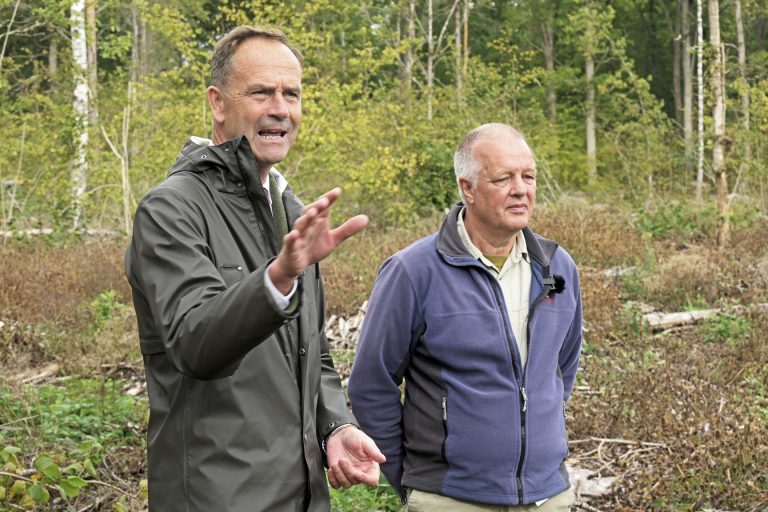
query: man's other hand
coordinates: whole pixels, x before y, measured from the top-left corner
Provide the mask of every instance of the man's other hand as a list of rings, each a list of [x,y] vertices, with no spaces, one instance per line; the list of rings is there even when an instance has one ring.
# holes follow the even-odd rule
[[[373,487],[378,484],[380,472],[379,464],[385,462],[386,458],[379,450],[371,438],[354,426],[341,428],[330,436],[327,442],[328,478],[330,485],[334,488],[348,488],[355,484],[362,483]]]

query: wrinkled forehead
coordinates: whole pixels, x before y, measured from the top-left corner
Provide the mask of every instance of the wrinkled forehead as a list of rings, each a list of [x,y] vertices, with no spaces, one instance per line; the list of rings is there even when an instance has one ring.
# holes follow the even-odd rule
[[[485,136],[479,139],[472,148],[473,157],[485,168],[502,168],[512,170],[536,170],[536,162],[533,153],[523,138],[510,134],[497,134]]]

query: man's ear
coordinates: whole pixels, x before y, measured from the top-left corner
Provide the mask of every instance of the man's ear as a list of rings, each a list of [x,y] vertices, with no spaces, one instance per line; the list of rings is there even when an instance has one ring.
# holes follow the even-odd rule
[[[473,188],[470,182],[466,178],[462,177],[459,180],[459,185],[462,192],[464,196],[466,203],[470,204],[474,203],[474,195]]]
[[[220,123],[223,122],[223,93],[220,89],[213,85],[212,85],[207,88],[206,93],[209,104],[211,108],[212,115],[215,121]]]

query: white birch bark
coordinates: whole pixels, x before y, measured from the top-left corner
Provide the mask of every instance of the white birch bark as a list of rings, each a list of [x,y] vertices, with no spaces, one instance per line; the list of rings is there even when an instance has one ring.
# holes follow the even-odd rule
[[[703,33],[702,10],[702,0],[696,0],[697,4],[697,46],[696,50],[697,62],[697,85],[698,95],[697,100],[698,110],[697,114],[698,150],[696,184],[696,202],[700,204],[702,200],[703,176],[704,148],[704,102],[703,57]]]
[[[693,177],[694,163],[693,120],[693,71],[692,73],[693,56],[691,53],[691,36],[690,23],[689,0],[681,0],[682,42],[682,62],[683,84],[683,128],[684,138],[685,184]]]
[[[713,111],[712,170],[716,179],[717,197],[717,205],[719,221],[717,237],[718,246],[723,247],[729,240],[729,212],[728,187],[725,163],[726,127],[725,80],[724,72],[725,64],[725,53],[720,34],[719,0],[708,0],[709,34],[710,44],[714,54],[710,66],[710,85],[713,97]]]
[[[87,79],[87,47],[85,23],[85,0],[74,0],[70,11],[73,59],[75,70],[75,82],[73,106],[76,114],[77,129],[75,131],[75,155],[71,175],[71,187],[74,213],[73,218],[73,227],[76,229],[81,227],[83,222],[82,200],[87,186],[87,174],[88,164],[86,155],[88,142],[89,93]]]
[[[742,191],[747,189],[748,180],[745,176],[746,171],[752,158],[750,132],[751,128],[750,123],[750,92],[746,77],[746,47],[742,11],[741,0],[734,0],[734,11],[737,33],[738,60],[740,87],[741,113],[741,122],[743,133],[741,140],[743,147],[742,159],[739,168],[739,175],[741,185],[740,190],[734,190],[734,192]]]
[[[596,158],[596,115],[595,92],[594,80],[595,66],[594,58],[590,55],[586,57],[585,67],[586,81],[586,151],[588,176],[590,183],[594,183],[597,177]]]

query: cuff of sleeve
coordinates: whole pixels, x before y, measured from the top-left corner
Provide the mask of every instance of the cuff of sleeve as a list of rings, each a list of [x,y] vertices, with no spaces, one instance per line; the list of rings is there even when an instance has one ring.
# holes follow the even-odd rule
[[[327,454],[327,442],[335,433],[344,428],[349,427],[354,427],[358,429],[360,428],[356,424],[352,423],[341,423],[334,428],[323,438],[321,446],[323,454]]]
[[[264,271],[264,281],[267,289],[277,305],[280,309],[285,310],[289,307],[292,298],[298,287],[298,280],[294,281],[292,289],[287,295],[283,295],[276,287],[269,276],[269,271]]]

